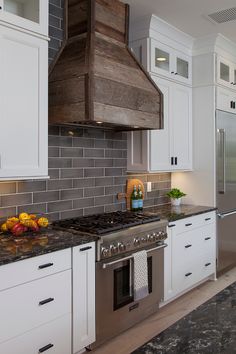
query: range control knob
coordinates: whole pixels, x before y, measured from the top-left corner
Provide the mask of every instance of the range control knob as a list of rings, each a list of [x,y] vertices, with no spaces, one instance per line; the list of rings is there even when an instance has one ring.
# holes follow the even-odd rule
[[[160,239],[163,240],[167,238],[167,236],[166,232],[162,231],[160,231],[159,234]]]
[[[104,247],[101,248],[101,254],[103,258],[104,256],[104,258],[108,256],[109,256],[109,249]]]
[[[138,238],[134,238],[134,246],[139,246],[140,244],[140,240]]]
[[[147,239],[149,242],[153,242],[154,241],[154,237],[152,233],[151,235],[147,235]]]
[[[122,252],[124,251],[126,247],[125,246],[122,242],[119,242],[118,245],[118,249],[121,253]]]
[[[118,251],[118,247],[113,244],[111,245],[110,246],[110,253],[112,254],[116,254]]]
[[[141,243],[145,243],[146,242],[146,238],[142,237],[141,239]]]

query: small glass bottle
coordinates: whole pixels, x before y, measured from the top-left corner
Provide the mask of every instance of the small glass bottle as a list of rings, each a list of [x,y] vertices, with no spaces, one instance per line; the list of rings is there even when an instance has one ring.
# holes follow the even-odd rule
[[[141,187],[141,185],[139,185],[138,188],[138,199],[139,197],[138,202],[138,210],[141,211],[143,210],[143,193]]]
[[[131,210],[136,212],[137,211],[139,210],[138,195],[137,188],[135,184],[133,190],[133,191],[131,195]]]

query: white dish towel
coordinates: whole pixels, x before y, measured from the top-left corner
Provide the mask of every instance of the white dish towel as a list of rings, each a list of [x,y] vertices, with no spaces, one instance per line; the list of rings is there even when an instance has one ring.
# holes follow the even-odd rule
[[[147,253],[144,249],[143,251],[137,252],[133,254],[134,264],[134,300],[136,301],[142,299],[148,295],[149,294],[148,289],[148,270],[147,257]]]

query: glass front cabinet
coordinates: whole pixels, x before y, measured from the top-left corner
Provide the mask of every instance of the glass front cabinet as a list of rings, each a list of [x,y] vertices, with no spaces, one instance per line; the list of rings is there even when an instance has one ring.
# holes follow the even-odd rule
[[[234,63],[220,56],[219,55],[217,62],[217,81],[218,83],[231,88],[232,89],[236,89],[236,63]]]
[[[0,22],[7,24],[7,23],[39,34],[47,36],[48,34],[48,15],[44,15],[48,13],[48,0],[0,0]]]
[[[172,79],[177,81],[191,85],[192,81],[192,61],[191,57],[185,54],[166,45],[155,40],[151,39],[151,70],[152,72]]]

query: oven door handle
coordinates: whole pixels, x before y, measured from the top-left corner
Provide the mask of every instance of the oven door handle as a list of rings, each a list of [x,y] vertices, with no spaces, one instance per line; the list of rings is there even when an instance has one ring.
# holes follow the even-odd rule
[[[104,263],[102,267],[103,269],[107,269],[106,268],[123,261],[129,260],[133,258],[133,255],[132,255],[122,258],[119,259],[108,263]],[[163,244],[163,245],[150,249],[147,250],[147,252],[150,252],[162,249],[168,246],[167,244]]]

